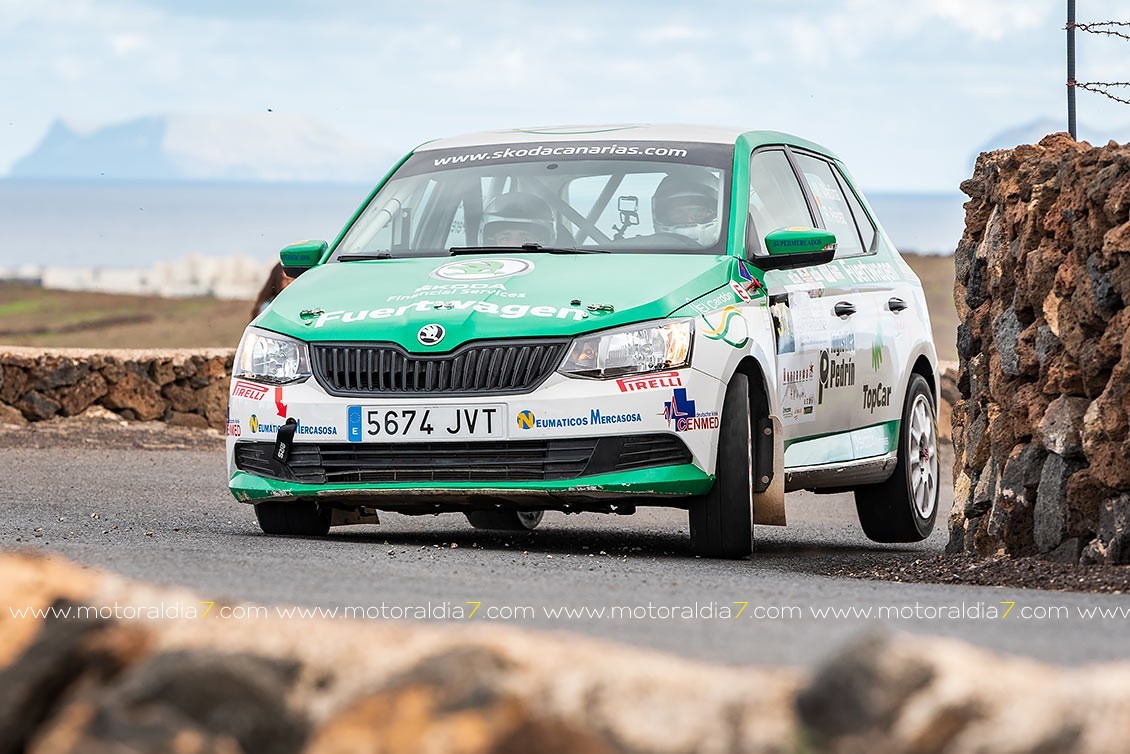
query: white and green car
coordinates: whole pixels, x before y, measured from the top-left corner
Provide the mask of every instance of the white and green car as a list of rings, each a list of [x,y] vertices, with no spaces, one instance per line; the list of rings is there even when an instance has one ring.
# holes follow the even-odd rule
[[[238,500],[253,504],[264,532],[321,535],[332,525],[373,522],[379,509],[411,514],[462,512],[475,527],[520,530],[536,527],[545,510],[628,514],[645,505],[688,509],[693,551],[706,557],[742,557],[751,552],[753,524],[784,524],[784,493],[790,490],[853,491],[866,536],[881,542],[918,541],[931,533],[938,507],[939,467],[936,445],[936,358],[924,293],[837,157],[816,144],[783,133],[697,126],[634,125],[488,132],[427,143],[400,160],[333,242],[302,242],[281,251],[284,268],[297,277],[247,329],[237,353],[230,397],[227,450],[231,490]]]

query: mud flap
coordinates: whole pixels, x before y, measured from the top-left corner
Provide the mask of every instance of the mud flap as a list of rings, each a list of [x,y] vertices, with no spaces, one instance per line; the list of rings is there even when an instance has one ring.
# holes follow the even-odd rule
[[[771,417],[772,443],[772,477],[764,492],[754,492],[753,497],[753,524],[758,525],[786,526],[785,501],[785,486],[783,434],[780,420],[776,417]]]

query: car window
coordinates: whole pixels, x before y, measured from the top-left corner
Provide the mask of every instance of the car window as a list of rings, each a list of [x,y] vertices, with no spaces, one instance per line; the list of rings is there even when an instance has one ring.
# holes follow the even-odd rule
[[[507,247],[535,243],[544,247],[589,248],[620,252],[684,252],[722,254],[726,251],[732,145],[683,142],[669,144],[584,142],[579,144],[491,145],[481,148],[422,151],[411,156],[371,200],[337,246],[332,260],[345,255],[442,256],[452,247]]]
[[[763,150],[751,155],[750,174],[749,221],[751,228],[747,235],[751,247],[747,251],[753,255],[764,254],[764,237],[771,231],[787,227],[813,225],[813,221],[800,185],[785,153],[780,150]]]
[[[796,153],[797,163],[808,185],[826,229],[835,234],[837,243],[836,257],[857,255],[863,252],[859,232],[855,224],[850,207],[830,164],[825,161],[806,154]]]
[[[876,230],[860,201],[841,171],[837,170],[837,175],[839,179],[841,188],[846,196],[862,240],[863,248],[870,252],[875,240]]]

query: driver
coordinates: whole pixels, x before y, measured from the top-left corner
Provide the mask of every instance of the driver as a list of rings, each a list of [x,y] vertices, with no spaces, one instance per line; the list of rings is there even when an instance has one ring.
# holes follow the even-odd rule
[[[652,213],[656,234],[674,234],[693,241],[701,246],[712,246],[719,237],[718,190],[710,185],[717,182],[710,176],[670,174],[661,181],[652,199]]]
[[[548,203],[536,196],[522,192],[511,192],[500,195],[489,201],[484,210],[480,227],[481,243],[485,246],[519,247],[530,242],[552,247],[556,239],[556,218]]]

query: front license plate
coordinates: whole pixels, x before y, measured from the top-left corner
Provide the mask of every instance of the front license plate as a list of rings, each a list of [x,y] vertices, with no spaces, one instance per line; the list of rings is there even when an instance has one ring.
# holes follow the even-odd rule
[[[504,439],[506,425],[505,404],[465,406],[452,405],[427,407],[375,406],[349,406],[347,410],[348,438],[350,442],[387,442],[399,440],[432,441],[471,439]]]

